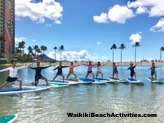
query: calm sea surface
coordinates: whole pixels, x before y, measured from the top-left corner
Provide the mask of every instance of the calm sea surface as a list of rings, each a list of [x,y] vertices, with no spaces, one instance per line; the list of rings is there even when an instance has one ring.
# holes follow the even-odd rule
[[[154,84],[147,81],[146,77],[150,76],[149,66],[143,65],[145,66],[137,66],[136,68],[137,78],[143,81],[144,83],[143,85],[118,83],[114,84],[107,83],[102,85],[88,84],[71,85],[71,86],[60,88],[51,88],[50,90],[39,92],[18,94],[14,95],[0,95],[0,115],[13,114],[17,114],[19,115],[15,123],[79,123],[128,123],[164,123],[164,84]],[[129,113],[152,114],[156,114],[159,115],[155,118],[151,117],[139,118],[104,118],[68,118],[67,115],[68,112],[79,113],[79,112],[84,113],[94,112],[95,113]],[[24,80],[24,83],[30,83],[34,78],[34,71],[28,68],[24,68],[17,73],[19,77]],[[128,66],[124,66],[122,67],[118,67],[119,73],[119,77],[125,79],[129,76]],[[44,70],[41,73],[49,79],[53,78],[56,71],[53,70],[54,66]],[[78,77],[85,77],[85,75],[88,67],[82,66],[75,68]],[[103,66],[102,69],[104,73],[104,77],[111,76],[112,72],[112,68],[109,66]],[[157,70],[158,78],[164,78],[164,66],[160,66]],[[2,84],[8,75],[8,72],[0,73],[0,84]],[[63,69],[65,76],[66,76],[68,72],[68,67]],[[92,69],[95,73],[96,68]]]

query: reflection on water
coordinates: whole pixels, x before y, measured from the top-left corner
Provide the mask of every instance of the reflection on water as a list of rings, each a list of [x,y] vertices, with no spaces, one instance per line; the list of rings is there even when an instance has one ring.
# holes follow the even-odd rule
[[[34,93],[28,93],[12,95],[0,95],[0,115],[11,114],[16,113],[20,115],[16,121],[16,123],[27,123],[31,122],[36,123],[46,123],[44,122],[53,123],[90,123],[97,123],[101,122],[106,123],[112,122],[113,123],[123,122],[128,123],[134,122],[153,123],[159,123],[164,121],[163,114],[164,116],[164,84],[154,84],[147,81],[146,77],[150,75],[149,66],[137,66],[136,73],[138,78],[145,82],[142,84],[131,84],[117,83],[113,84],[109,83],[103,84],[102,85],[88,84],[74,85],[62,88],[52,88],[46,91]],[[72,112],[76,113],[80,112],[111,113],[113,112],[118,113],[142,113],[140,114],[149,113],[157,113],[158,117],[156,118],[67,118],[67,112]],[[34,78],[34,71],[28,68],[24,68],[17,73],[19,77],[24,80],[24,83],[30,83]],[[55,72],[52,67],[49,68],[44,70],[42,74],[46,76],[50,79],[54,78]],[[129,75],[129,71],[126,70],[127,66],[125,67],[119,67],[119,77],[126,79]],[[84,77],[86,73],[87,67],[77,67],[75,70],[79,78],[80,77]],[[111,76],[112,71],[111,67],[107,66],[102,68],[105,77]],[[7,78],[8,72],[0,73],[0,85]],[[163,66],[159,66],[161,68],[157,69],[158,77],[162,78],[164,74]],[[68,72],[68,68],[64,68],[64,74],[66,75]],[[96,67],[92,70],[95,71]]]

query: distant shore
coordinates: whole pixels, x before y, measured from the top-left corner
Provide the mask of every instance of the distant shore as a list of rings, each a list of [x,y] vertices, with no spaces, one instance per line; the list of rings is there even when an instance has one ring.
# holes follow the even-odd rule
[[[23,63],[17,62],[17,66],[35,66],[36,65],[35,62],[31,63],[30,62],[26,63]],[[56,66],[54,65],[58,65],[59,62],[53,63],[45,62],[41,62],[41,65],[46,66],[47,65],[51,65],[49,64]],[[153,63],[151,62],[136,62],[137,65],[150,65]],[[131,63],[129,62],[114,62],[118,65],[128,65]],[[74,65],[79,65],[86,64],[89,62],[83,62],[79,61],[81,62],[74,62]],[[12,65],[9,63],[5,64],[0,64],[0,67],[8,67]],[[112,65],[113,62],[101,62],[102,65]],[[70,64],[70,62],[66,61],[68,62],[63,61],[62,63],[64,63],[61,65],[65,65],[69,66]],[[156,65],[164,65],[164,62],[155,62]],[[92,64],[97,64],[97,62],[93,62]],[[135,64],[134,61],[133,63]]]

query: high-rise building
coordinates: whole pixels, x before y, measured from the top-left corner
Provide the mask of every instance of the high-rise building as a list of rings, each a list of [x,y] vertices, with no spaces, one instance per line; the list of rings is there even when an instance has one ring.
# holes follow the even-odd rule
[[[0,58],[2,59],[6,59],[11,58],[13,53],[15,49],[15,0],[0,0]]]

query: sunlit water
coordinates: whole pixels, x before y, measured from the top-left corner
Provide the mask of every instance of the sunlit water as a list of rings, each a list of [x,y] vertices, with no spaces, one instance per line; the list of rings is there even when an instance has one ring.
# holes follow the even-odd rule
[[[164,122],[164,84],[154,84],[147,81],[146,77],[150,76],[149,66],[137,66],[136,70],[137,78],[143,80],[144,84],[143,85],[129,84],[118,83],[114,84],[107,83],[102,85],[86,84],[72,85],[67,87],[59,88],[51,88],[50,90],[39,92],[27,93],[12,95],[0,95],[0,115],[13,114],[15,113],[19,115],[16,121],[16,123],[65,123],[120,123],[118,122],[127,123],[160,123]],[[72,112],[76,113],[79,112],[84,113],[82,112],[107,113],[123,113],[140,113],[142,114],[147,113],[151,113],[159,115],[157,118],[96,118],[67,118],[67,112]],[[28,68],[24,68],[18,72],[18,76],[24,80],[24,84],[32,81],[34,77],[34,71]],[[118,67],[120,78],[126,79],[129,75],[128,66]],[[53,69],[55,67],[51,67],[44,70],[41,73],[49,79],[53,79],[55,72]],[[85,77],[87,67],[83,66],[75,68],[78,77]],[[112,69],[108,66],[104,66],[102,69],[104,73],[104,77],[111,76]],[[164,67],[160,66],[157,70],[158,76],[160,78],[164,77]],[[1,85],[8,75],[8,72],[0,73],[0,77]],[[65,77],[68,72],[68,68],[65,68],[64,71]],[[95,73],[96,68],[92,69]]]

